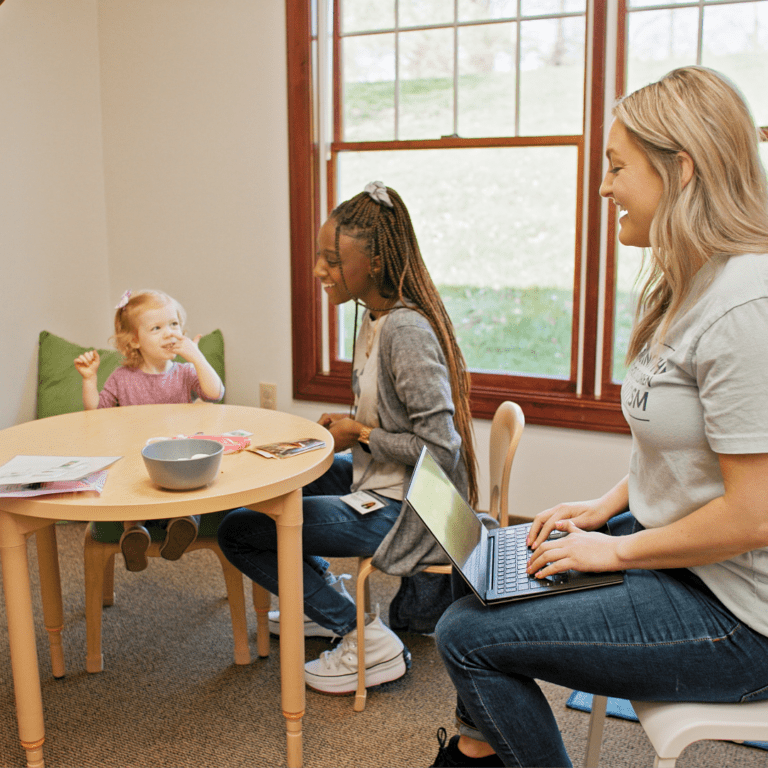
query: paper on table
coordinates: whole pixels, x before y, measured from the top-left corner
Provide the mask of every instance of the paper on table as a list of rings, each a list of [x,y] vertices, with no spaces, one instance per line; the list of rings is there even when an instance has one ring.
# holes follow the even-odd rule
[[[275,458],[280,459],[325,447],[325,442],[317,439],[309,438],[302,439],[290,442],[280,442],[257,446],[248,446],[246,450],[257,454],[266,458]]]
[[[108,475],[107,470],[101,470],[76,481],[48,482],[40,484],[26,485],[0,485],[0,497],[20,498],[51,494],[90,491],[95,491],[100,494],[103,489]]]
[[[0,490],[7,485],[29,485],[39,483],[75,481],[109,466],[122,457],[118,456],[106,457],[39,456],[18,455],[0,466]]]

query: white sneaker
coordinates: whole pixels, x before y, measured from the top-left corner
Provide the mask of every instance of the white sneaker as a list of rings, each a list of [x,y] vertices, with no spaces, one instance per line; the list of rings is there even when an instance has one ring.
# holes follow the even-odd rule
[[[333,639],[340,637],[334,631],[326,628],[318,624],[304,614],[304,637],[323,637]],[[326,572],[325,577],[328,584],[333,587],[341,594],[354,604],[354,600],[349,594],[345,587],[343,582],[352,578],[350,574],[341,574],[337,577],[330,572]],[[280,636],[280,610],[275,610],[268,613],[269,630],[271,634]]]
[[[323,652],[318,660],[305,663],[305,682],[310,688],[322,692],[334,694],[352,693],[356,691],[358,682],[358,661],[357,630],[354,630],[343,637],[335,649]],[[378,605],[374,619],[365,625],[366,688],[378,685],[398,679],[405,674],[410,656],[399,637],[380,620]]]

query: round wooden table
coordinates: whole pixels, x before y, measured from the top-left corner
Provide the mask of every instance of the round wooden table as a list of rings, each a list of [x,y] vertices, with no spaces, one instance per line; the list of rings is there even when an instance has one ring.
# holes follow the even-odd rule
[[[281,618],[280,647],[283,709],[287,732],[287,766],[294,768],[302,765],[302,719],[305,707],[302,560],[301,533],[302,519],[301,488],[321,475],[333,462],[333,439],[323,427],[306,419],[281,412],[238,406],[198,403],[186,405],[135,406],[78,412],[25,423],[0,431],[0,465],[16,455],[123,456],[109,468],[103,493],[87,492],[23,498],[0,498],[0,552],[20,740],[30,768],[43,766],[44,733],[42,703],[26,545],[26,537],[36,532],[44,619],[49,635],[53,673],[58,677],[65,675],[62,645],[63,612],[55,527],[55,521],[113,521],[159,519],[218,511],[242,506],[251,507],[272,516],[277,523]],[[158,488],[149,479],[140,453],[149,438],[201,434],[214,435],[240,429],[252,432],[252,445],[314,437],[325,441],[325,448],[285,459],[266,459],[249,451],[224,455],[217,479],[207,487],[190,491],[169,491]]]

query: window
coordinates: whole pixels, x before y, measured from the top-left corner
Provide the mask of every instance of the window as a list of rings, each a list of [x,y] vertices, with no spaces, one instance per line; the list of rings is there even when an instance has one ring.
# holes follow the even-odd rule
[[[757,87],[766,69],[765,10],[768,1],[620,5],[612,0],[382,0],[287,0],[292,243],[294,394],[296,398],[348,403],[354,306],[328,307],[312,276],[315,233],[331,208],[377,178],[400,192],[411,213],[425,260],[445,302],[473,375],[473,415],[490,417],[501,400],[514,399],[522,405],[530,423],[627,432],[618,404],[623,354],[631,321],[630,290],[639,255],[615,250],[612,213],[597,195],[603,172],[603,140],[611,101],[626,77],[630,90],[680,64],[699,61],[731,74],[740,85],[747,56]],[[756,87],[748,99],[767,101]],[[707,61],[709,51],[718,51],[718,61]]]
[[[764,86],[768,73],[768,2],[764,0],[746,0],[742,2],[720,2],[716,1],[661,3],[644,0],[631,0],[620,5],[620,39],[626,41],[618,53],[617,94],[632,91],[659,78],[675,67],[696,64],[710,67],[729,77],[741,90],[752,110],[755,121],[759,126],[768,126],[768,94]],[[622,246],[611,236],[616,245],[616,258],[611,260],[616,269],[614,310],[615,320],[606,338],[613,337],[613,362],[605,361],[603,372],[606,392],[616,396],[625,371],[624,358],[631,323],[633,283],[641,265],[641,251]],[[760,145],[763,162],[768,167],[768,142],[764,141]],[[610,228],[613,233],[613,210],[610,211]],[[768,133],[763,127],[764,139]]]

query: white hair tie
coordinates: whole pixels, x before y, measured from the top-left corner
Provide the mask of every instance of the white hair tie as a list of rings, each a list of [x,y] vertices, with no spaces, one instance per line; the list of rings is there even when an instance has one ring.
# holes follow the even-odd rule
[[[126,290],[115,307],[115,309],[121,309],[125,307],[130,299],[132,294],[131,290]]]
[[[375,201],[380,204],[384,205],[389,208],[393,208],[394,206],[388,193],[387,188],[381,181],[373,181],[365,186],[364,191]]]

